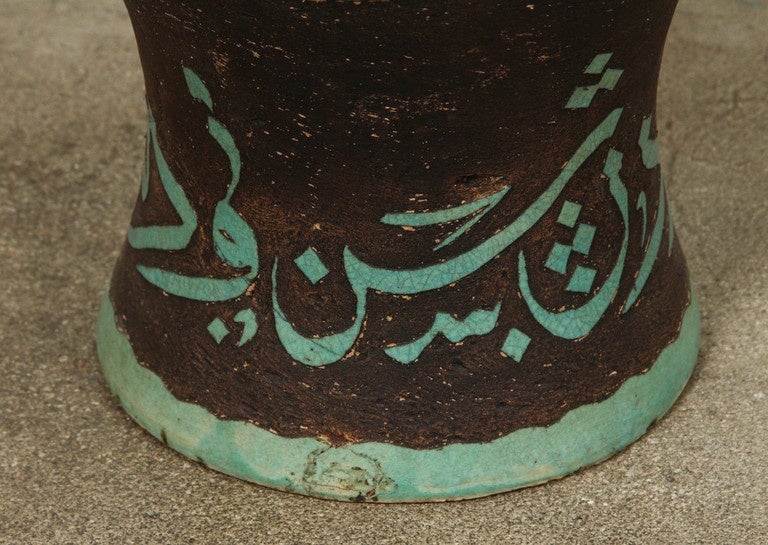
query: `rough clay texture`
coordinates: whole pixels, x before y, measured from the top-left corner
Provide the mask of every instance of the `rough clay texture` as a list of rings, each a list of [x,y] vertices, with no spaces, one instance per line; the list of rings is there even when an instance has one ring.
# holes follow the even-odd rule
[[[20,2],[0,0],[0,211],[0,355],[4,376],[0,391],[0,544],[104,543],[384,543],[595,543],[756,544],[768,541],[768,426],[768,311],[768,193],[765,188],[768,177],[768,1],[683,0],[672,25],[661,75],[659,114],[662,162],[677,229],[683,240],[705,318],[702,355],[692,381],[675,408],[638,443],[607,462],[555,483],[480,500],[436,505],[347,505],[275,492],[229,478],[184,459],[146,434],[128,419],[106,387],[96,361],[93,338],[100,293],[107,281],[134,203],[142,161],[145,119],[141,77],[131,27],[119,1],[51,0]]]
[[[675,0],[632,0],[606,18],[594,16],[615,0],[593,0],[590,9],[572,15],[555,2],[531,11],[514,2],[460,3],[443,14],[432,1],[320,5],[232,0],[201,8],[174,0],[129,0],[158,145],[150,156],[146,199],[137,199],[132,226],[172,225],[180,219],[158,176],[154,158],[160,151],[187,195],[198,221],[186,246],[169,252],[127,243],[117,263],[109,291],[119,324],[142,365],[156,373],[177,399],[196,404],[227,420],[246,420],[285,437],[320,437],[334,445],[377,441],[423,449],[451,444],[489,441],[522,428],[551,425],[573,408],[608,398],[631,376],[644,373],[678,334],[682,313],[689,303],[688,275],[678,246],[672,253],[647,251],[636,204],[646,194],[650,225],[659,218],[659,169],[644,166],[638,141],[642,121],[653,113],[660,52]],[[469,256],[520,220],[560,174],[564,162],[614,113],[622,114],[609,139],[584,161],[563,189],[561,198],[579,204],[578,222],[597,227],[588,255],[569,258],[569,274],[556,273],[543,266],[554,242],[570,242],[574,229],[557,224],[559,203],[493,259]],[[575,341],[547,333],[535,320],[518,287],[518,253],[524,252],[534,294],[548,309],[589,308],[589,301],[615,292],[605,284],[618,259],[624,269],[613,303],[585,338]],[[477,225],[449,246],[433,251],[436,237],[444,237],[450,224],[407,231],[379,220],[392,210],[439,210],[505,189],[510,189]],[[370,285],[364,296],[356,295],[345,256],[346,251],[372,266],[409,271],[407,283],[417,283],[415,269],[457,262],[480,267],[434,289],[418,290],[404,297]],[[407,363],[396,362],[385,351],[425,335],[440,312],[462,321],[498,306],[487,333],[450,340],[441,334]],[[196,301],[193,292],[148,283],[143,267],[226,280],[253,273],[247,289],[220,300]],[[233,246],[254,266],[233,268],[214,249],[220,205],[229,185],[234,213],[253,233],[253,250]],[[304,364],[279,333],[273,297],[292,328],[304,337],[354,334],[321,369]],[[614,91],[599,93],[588,108],[564,109],[576,85],[596,79],[582,72],[596,52],[610,51],[609,70],[625,70]],[[251,343],[237,344],[237,334],[217,341],[205,328],[216,319],[229,322],[245,308],[254,311],[259,330]],[[208,115],[226,125],[238,150],[239,178],[232,183],[228,158],[208,132]],[[630,211],[623,222],[605,174],[609,146],[621,159],[620,176]],[[599,295],[567,292],[567,278],[583,263],[595,271]],[[329,275],[314,284],[292,262],[310,247],[322,258]],[[531,337],[519,366],[499,350],[512,326]],[[648,254],[655,255],[652,272],[637,301],[620,311]],[[191,97],[181,66],[207,81],[212,108]],[[371,138],[370,113],[389,120],[390,129]],[[430,100],[453,105],[438,111],[421,111]],[[617,257],[628,226],[626,259]]]

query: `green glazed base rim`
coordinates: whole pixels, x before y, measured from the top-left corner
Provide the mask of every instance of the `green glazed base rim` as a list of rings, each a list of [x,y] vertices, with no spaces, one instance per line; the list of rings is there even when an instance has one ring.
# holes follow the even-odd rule
[[[106,294],[99,316],[97,347],[105,378],[128,414],[152,435],[184,455],[221,472],[268,487],[316,497],[350,501],[413,502],[459,500],[494,494],[554,480],[606,459],[635,441],[672,406],[687,382],[696,363],[700,334],[700,313],[694,294],[684,315],[678,339],[664,349],[647,373],[629,378],[614,395],[601,402],[578,407],[548,427],[524,428],[489,442],[473,444],[452,444],[441,448],[420,450],[376,442],[333,447],[315,438],[285,438],[248,422],[220,420],[202,407],[175,399],[156,374],[139,364],[126,336],[116,328],[114,308]]]

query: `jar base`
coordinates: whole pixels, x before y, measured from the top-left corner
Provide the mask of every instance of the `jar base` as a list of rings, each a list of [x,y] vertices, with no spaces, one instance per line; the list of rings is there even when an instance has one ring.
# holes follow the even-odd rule
[[[272,488],[322,498],[351,501],[404,502],[449,501],[479,497],[543,483],[567,475],[608,458],[636,440],[669,409],[686,385],[697,359],[700,333],[700,314],[694,294],[683,318],[678,338],[662,351],[653,366],[644,374],[629,378],[614,395],[598,403],[577,407],[551,426],[520,429],[490,442],[453,444],[437,449],[413,449],[385,443],[371,442],[334,447],[316,438],[285,438],[248,422],[221,420],[200,406],[176,400],[156,374],[139,364],[127,337],[117,329],[113,305],[106,294],[99,317],[97,347],[106,380],[128,414],[148,432],[182,454],[213,469]]]

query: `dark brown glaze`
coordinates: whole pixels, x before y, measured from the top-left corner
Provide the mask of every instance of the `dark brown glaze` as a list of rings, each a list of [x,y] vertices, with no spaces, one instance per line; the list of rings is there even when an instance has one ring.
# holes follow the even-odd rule
[[[608,398],[631,376],[645,372],[676,335],[689,298],[686,265],[678,243],[668,257],[666,224],[658,257],[638,302],[625,314],[620,313],[644,256],[649,235],[642,239],[642,213],[634,208],[641,191],[647,195],[649,234],[657,213],[660,168],[645,169],[638,141],[642,119],[654,113],[659,61],[675,0],[504,2],[369,1],[345,2],[127,0],[145,73],[147,97],[157,123],[160,148],[198,215],[199,224],[187,249],[174,251],[123,249],[110,287],[120,329],[126,333],[141,364],[156,372],[176,398],[202,406],[223,419],[247,420],[286,437],[322,437],[335,444],[377,441],[428,449],[451,443],[488,441],[524,427],[550,425],[574,408]],[[369,292],[365,325],[351,353],[340,361],[317,369],[293,361],[277,337],[272,314],[271,273],[275,257],[281,261],[277,284],[280,303],[296,329],[308,336],[343,331],[355,320],[355,297],[344,274],[344,247],[369,264],[398,270],[426,266],[467,252],[506,226],[540,195],[589,133],[615,108],[624,108],[616,133],[579,170],[551,210],[517,242],[476,272],[450,286],[408,297]],[[181,67],[193,69],[210,89],[216,118],[232,133],[242,155],[242,178],[230,204],[254,229],[259,245],[259,274],[245,295],[224,303],[204,303],[166,294],[139,276],[136,265],[156,266],[189,275],[225,278],[240,274],[215,255],[211,238],[214,209],[231,178],[226,156],[206,132],[207,107],[190,97]],[[535,296],[550,310],[583,305],[606,279],[617,258],[624,227],[602,171],[610,147],[624,153],[621,174],[629,195],[630,237],[626,268],[615,300],[590,334],[577,341],[556,338],[535,321],[522,298],[518,285],[518,253],[524,250]],[[407,230],[378,221],[389,212],[439,210],[486,196],[507,185],[512,189],[491,212],[452,244],[433,252],[435,241],[461,224]],[[501,315],[492,332],[453,344],[440,334],[412,364],[399,364],[384,353],[385,346],[413,341],[429,330],[438,311],[462,319],[475,310],[492,308],[501,301]],[[576,231],[555,222],[565,199],[583,204],[579,221],[598,226],[590,255],[571,257],[566,276],[543,267],[553,242],[569,243]],[[575,86],[595,83],[599,76],[582,73],[594,55],[612,51],[608,66],[625,70],[614,91],[599,90],[589,109],[564,108]],[[131,223],[136,226],[179,221],[152,167],[147,201],[138,201]],[[291,262],[311,245],[331,272],[313,286]],[[243,347],[234,346],[241,332],[231,318],[246,306],[255,310],[260,328],[254,339]],[[564,289],[577,264],[597,269],[592,294],[572,294]],[[520,363],[500,353],[511,327],[524,331],[532,340]],[[218,345],[205,328],[217,316],[233,331]]]

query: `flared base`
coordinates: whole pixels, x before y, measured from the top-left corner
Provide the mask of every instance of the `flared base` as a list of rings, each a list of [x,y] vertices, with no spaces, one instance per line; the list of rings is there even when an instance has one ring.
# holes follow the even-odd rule
[[[629,378],[615,394],[599,403],[577,407],[551,426],[521,429],[489,442],[470,444],[452,444],[442,448],[421,450],[374,442],[334,447],[316,438],[285,438],[247,422],[221,420],[201,407],[175,399],[156,374],[138,363],[128,339],[116,328],[114,310],[107,295],[100,314],[98,329],[98,352],[107,382],[131,417],[154,436],[177,451],[216,470],[269,487],[324,498],[352,501],[407,502],[457,500],[478,497],[542,483],[568,474],[605,459],[629,445],[670,408],[691,375],[697,357],[700,332],[700,316],[695,296],[685,313],[677,340],[664,349],[653,366],[644,374]]]

